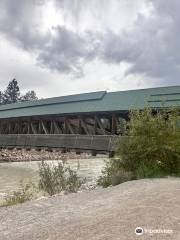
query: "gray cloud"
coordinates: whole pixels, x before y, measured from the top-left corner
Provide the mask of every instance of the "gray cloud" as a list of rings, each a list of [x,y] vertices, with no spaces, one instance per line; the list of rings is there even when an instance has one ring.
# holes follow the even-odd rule
[[[104,60],[112,62],[119,62],[124,60],[133,64],[133,65],[129,71],[131,73],[144,73],[149,76],[162,79],[161,81],[165,83],[167,82],[176,84],[179,83],[180,69],[180,55],[178,49],[179,49],[180,35],[180,17],[177,9],[179,9],[180,5],[180,1],[174,1],[170,3],[162,0],[163,1],[153,1],[154,9],[151,16],[147,18],[141,15],[139,15],[135,23],[135,26],[133,30],[129,32],[127,31],[120,35],[115,34],[111,33],[106,34],[103,43],[102,52],[102,56]]]
[[[30,52],[32,51],[37,54],[37,62],[42,66],[47,67],[52,70],[56,70],[62,72],[72,72],[77,73],[82,71],[82,65],[86,59],[87,62],[92,59],[94,54],[95,46],[93,46],[93,40],[89,33],[87,32],[82,35],[69,30],[62,26],[54,27],[52,28],[53,33],[48,31],[45,33],[41,32],[41,25],[39,22],[40,7],[38,3],[44,4],[46,2],[39,2],[31,0],[27,1],[20,0],[18,1],[5,0],[0,2],[0,30],[2,34],[6,36],[9,40],[14,42],[18,46]]]
[[[40,24],[41,22],[39,20],[41,16],[41,12],[36,10],[40,10],[41,6],[40,5],[40,1],[29,0],[29,1],[18,0],[18,1],[5,0],[1,0],[0,3],[0,29],[1,33],[8,37],[9,40],[14,42],[19,46],[27,50],[30,50],[38,48],[43,45],[48,41],[49,35],[47,34],[41,34],[39,30],[40,28]]]
[[[73,32],[63,27],[56,27],[55,29],[54,27],[55,35],[56,36],[51,37],[51,39],[47,45],[40,49],[40,52],[38,57],[38,61],[43,65],[47,66],[51,69],[60,71],[65,72],[77,72],[75,73],[81,72],[82,64],[83,66],[84,61],[88,61],[92,60],[95,56],[96,52],[95,53],[96,46],[95,41],[93,44],[93,40],[91,36],[87,33],[83,36],[79,34]]]
[[[137,12],[137,17],[130,29],[122,29],[116,32],[107,25],[103,26],[102,21],[106,16],[102,19],[103,5],[107,9],[115,2],[117,5],[120,1],[110,1],[106,7],[104,0],[95,5],[95,0],[90,4],[85,1],[75,1],[53,0],[59,8],[59,12],[68,18],[71,16],[71,24],[75,21],[74,30],[66,26],[55,26],[51,32],[42,33],[40,29],[41,25],[40,18],[41,8],[45,1],[25,1],[21,0],[17,1],[5,0],[0,1],[0,29],[1,33],[7,36],[9,40],[14,42],[20,47],[28,51],[36,53],[37,57],[37,63],[44,67],[61,72],[67,73],[72,72],[82,74],[84,64],[97,58],[110,63],[118,64],[123,61],[133,64],[128,73],[143,73],[148,76],[161,79],[161,82],[178,83],[180,74],[180,55],[178,51],[180,39],[180,16],[178,11],[180,7],[180,2],[177,0],[170,1],[158,0],[146,0],[142,1],[153,5],[150,14],[147,16]],[[100,27],[96,31],[96,25],[92,28],[81,31],[77,31],[77,26],[81,26],[82,20],[81,16],[83,13],[84,21],[88,21],[89,11],[93,12],[91,18],[93,15]],[[118,18],[114,15],[114,24],[117,24]],[[88,13],[85,11],[89,8]],[[136,9],[136,4],[133,9]]]

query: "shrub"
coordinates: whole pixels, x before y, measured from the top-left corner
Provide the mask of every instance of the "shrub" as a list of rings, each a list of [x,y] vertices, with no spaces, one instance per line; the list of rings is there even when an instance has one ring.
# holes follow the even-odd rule
[[[128,132],[129,138],[125,139],[126,140],[120,142],[119,148],[117,152],[117,156],[121,159],[123,167],[126,171],[130,171],[134,173],[137,177],[142,176],[147,177],[155,175],[178,175],[180,172],[180,132],[177,125],[178,117],[178,113],[175,109],[168,112],[162,111],[157,112],[156,114],[152,112],[152,110],[147,108],[143,111],[135,111],[131,112],[130,119],[128,126]],[[143,170],[143,175],[139,173]]]
[[[162,177],[166,176],[166,174],[158,167],[160,166],[154,165],[148,166],[143,163],[141,163],[135,172],[136,178],[136,179],[147,178]]]
[[[129,180],[150,177],[162,177],[167,175],[180,176],[180,136],[179,119],[178,110],[173,109],[166,111],[153,112],[151,109],[147,108],[142,111],[131,111],[130,116],[130,120],[127,124],[126,133],[129,137],[124,137],[123,140],[119,141],[119,145],[115,155],[117,159],[111,159],[106,162],[106,167],[102,172],[102,176],[98,180],[98,184],[104,187],[117,184]]]
[[[40,179],[39,182],[39,188],[44,191],[48,193],[49,195],[53,195],[59,193],[63,191],[70,192],[77,192],[78,190],[84,182],[85,180],[80,179],[75,171],[71,169],[63,162],[64,163],[59,162],[57,166],[53,165],[49,165],[49,164],[43,161],[39,164],[39,175]]]
[[[14,205],[21,203],[23,203],[32,199],[33,199],[35,191],[36,188],[34,184],[30,182],[31,183],[28,183],[24,184],[23,181],[20,181],[20,185],[19,190],[15,191],[10,195],[8,195],[5,199],[4,203],[1,205],[5,206],[9,206]]]
[[[122,165],[122,162],[117,158],[113,158],[115,159],[110,159],[106,161],[106,163],[105,167],[102,171],[102,174],[99,178],[97,182],[99,186],[107,187],[111,185],[113,185],[113,186],[124,182],[127,181],[131,180],[135,178],[131,172],[127,171],[125,171]]]

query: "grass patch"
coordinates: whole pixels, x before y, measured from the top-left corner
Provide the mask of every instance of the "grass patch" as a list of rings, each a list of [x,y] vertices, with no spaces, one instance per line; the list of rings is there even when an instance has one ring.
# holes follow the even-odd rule
[[[18,204],[23,203],[32,199],[35,197],[36,190],[36,186],[32,183],[23,183],[23,181],[20,181],[20,185],[18,190],[17,191],[13,191],[13,193],[7,196],[1,206],[10,206]]]

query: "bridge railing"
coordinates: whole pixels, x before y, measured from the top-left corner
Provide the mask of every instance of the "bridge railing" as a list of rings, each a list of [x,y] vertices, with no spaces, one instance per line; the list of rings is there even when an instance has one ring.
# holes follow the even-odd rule
[[[48,135],[42,134],[36,134],[38,135],[32,134],[22,134],[18,135],[14,134],[3,134],[5,135],[0,135],[0,147],[3,148],[9,148],[13,147],[20,148],[55,148],[68,150],[72,149],[77,150],[87,150],[103,152],[114,152],[116,147],[119,140],[119,137],[115,135],[89,135],[57,134],[46,134]]]

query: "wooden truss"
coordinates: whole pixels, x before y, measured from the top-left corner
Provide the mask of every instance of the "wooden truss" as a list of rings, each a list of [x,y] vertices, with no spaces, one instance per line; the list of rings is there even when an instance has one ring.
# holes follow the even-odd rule
[[[98,135],[107,135],[118,134],[117,129],[119,119],[119,115],[115,113],[109,114],[95,114],[83,115],[61,116],[56,116],[28,117],[8,119],[0,119],[0,134],[75,134]]]

